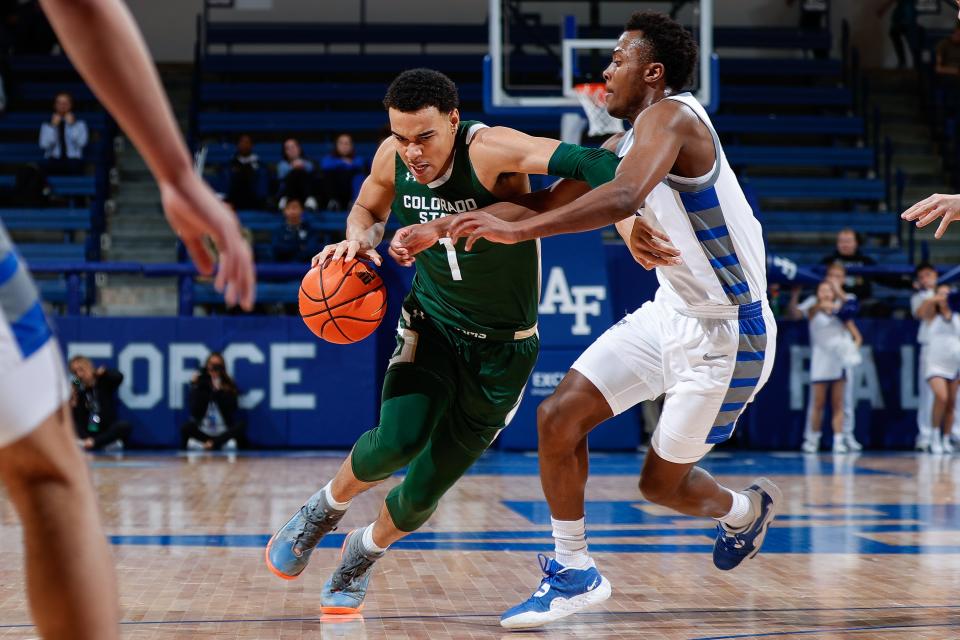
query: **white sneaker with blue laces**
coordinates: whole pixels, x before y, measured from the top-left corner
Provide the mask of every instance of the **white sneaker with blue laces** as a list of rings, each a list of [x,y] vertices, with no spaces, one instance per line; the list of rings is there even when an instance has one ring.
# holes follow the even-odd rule
[[[612,589],[609,581],[601,575],[594,565],[582,570],[563,566],[553,559],[549,559],[541,553],[537,555],[544,575],[539,588],[528,600],[507,610],[501,617],[500,622],[503,627],[510,629],[527,629],[541,626],[560,619],[602,602],[610,597]]]

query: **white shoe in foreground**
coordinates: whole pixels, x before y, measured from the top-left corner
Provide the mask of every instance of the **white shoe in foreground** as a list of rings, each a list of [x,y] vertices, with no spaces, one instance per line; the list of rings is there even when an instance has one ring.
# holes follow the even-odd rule
[[[595,566],[583,570],[566,567],[540,553],[538,557],[544,575],[539,588],[528,600],[511,608],[502,615],[500,620],[501,626],[510,629],[527,629],[541,626],[586,609],[608,599],[612,590],[609,581],[600,574]]]

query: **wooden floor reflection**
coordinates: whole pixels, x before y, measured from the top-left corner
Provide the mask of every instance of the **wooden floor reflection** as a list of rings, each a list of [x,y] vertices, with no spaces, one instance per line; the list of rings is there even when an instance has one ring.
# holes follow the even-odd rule
[[[725,482],[738,487],[763,474],[781,485],[786,502],[760,556],[731,573],[716,571],[711,564],[712,522],[678,516],[641,501],[637,488],[638,455],[594,455],[588,494],[587,521],[590,547],[615,592],[604,607],[528,634],[511,633],[498,627],[498,615],[536,590],[540,575],[535,553],[551,551],[549,521],[532,456],[497,454],[487,457],[450,492],[429,525],[397,546],[379,563],[361,620],[320,619],[318,594],[333,565],[344,532],[372,521],[392,480],[355,501],[338,531],[325,539],[302,578],[288,583],[275,578],[263,565],[263,546],[272,532],[334,472],[342,454],[174,456],[135,455],[93,458],[95,480],[120,577],[124,638],[140,640],[186,638],[356,638],[360,639],[583,638],[719,639],[724,638],[960,638],[960,509],[957,504],[960,458],[909,454],[846,456],[716,452],[704,465]],[[0,499],[0,638],[35,638],[23,594],[20,530],[6,497]]]

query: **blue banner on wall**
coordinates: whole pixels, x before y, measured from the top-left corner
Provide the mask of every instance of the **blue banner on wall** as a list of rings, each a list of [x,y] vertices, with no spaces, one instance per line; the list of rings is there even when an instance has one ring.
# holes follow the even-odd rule
[[[179,447],[179,427],[186,419],[187,394],[190,380],[210,350],[222,351],[228,368],[243,393],[241,403],[252,447],[349,447],[361,433],[375,425],[378,400],[376,342],[372,339],[348,346],[327,344],[313,336],[299,318],[249,317],[197,318],[59,318],[59,335],[67,356],[86,355],[97,364],[120,369],[125,378],[119,392],[121,404],[120,416],[134,423],[132,443],[149,447]]]

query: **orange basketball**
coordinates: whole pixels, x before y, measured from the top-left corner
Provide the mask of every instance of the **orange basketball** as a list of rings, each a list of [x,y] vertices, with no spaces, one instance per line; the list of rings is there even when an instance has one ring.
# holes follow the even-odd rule
[[[326,265],[312,268],[303,278],[299,292],[299,311],[305,323],[315,335],[331,343],[347,344],[363,340],[378,327],[386,311],[386,289],[380,276],[365,263],[355,259],[348,262],[343,260],[329,261]]]

